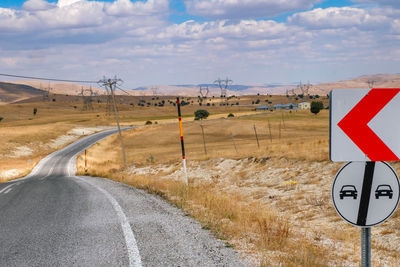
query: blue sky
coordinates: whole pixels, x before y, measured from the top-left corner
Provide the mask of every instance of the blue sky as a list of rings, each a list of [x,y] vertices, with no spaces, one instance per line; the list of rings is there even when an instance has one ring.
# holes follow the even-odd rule
[[[91,80],[116,75],[125,80],[126,88],[158,84],[185,84],[208,83],[219,77],[229,76],[238,84],[292,83],[298,81],[324,82],[345,79],[368,74],[383,73],[398,73],[400,60],[400,1],[394,0],[336,0],[145,0],[141,1],[119,0],[1,0],[0,6],[0,70],[4,73]]]

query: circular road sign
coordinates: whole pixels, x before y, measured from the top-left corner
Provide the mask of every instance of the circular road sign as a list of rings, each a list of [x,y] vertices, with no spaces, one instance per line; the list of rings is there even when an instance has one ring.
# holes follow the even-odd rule
[[[392,215],[398,206],[400,194],[400,184],[396,173],[388,163],[384,162],[349,162],[342,167],[338,172],[333,183],[332,192],[332,198],[335,209],[344,220],[353,225],[361,227],[369,227],[382,223]]]

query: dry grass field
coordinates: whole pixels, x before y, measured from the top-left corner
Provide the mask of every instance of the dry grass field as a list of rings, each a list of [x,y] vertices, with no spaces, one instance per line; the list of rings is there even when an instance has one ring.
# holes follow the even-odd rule
[[[193,97],[194,104],[182,107],[185,146],[188,165],[189,186],[183,183],[179,130],[174,106],[153,107],[158,100],[148,97],[146,101],[153,103],[151,107],[137,107],[140,98],[122,100],[118,107],[122,124],[140,126],[122,133],[127,151],[128,167],[123,169],[119,138],[115,135],[105,139],[88,150],[87,157],[88,167],[84,167],[83,155],[78,158],[78,171],[82,174],[101,176],[120,181],[162,196],[201,222],[204,228],[210,229],[229,246],[234,246],[253,266],[360,266],[360,230],[347,224],[336,214],[331,203],[330,191],[334,176],[341,164],[329,162],[329,111],[323,110],[316,116],[307,111],[271,111],[254,112],[255,105],[250,104],[259,98],[262,104],[267,100],[276,103],[295,102],[283,96],[253,96],[240,98],[240,106],[219,106],[220,99],[211,99],[210,106],[199,106]],[[3,141],[0,145],[0,177],[3,181],[26,174],[44,156],[85,135],[101,129],[106,126],[115,126],[114,117],[106,115],[104,104],[94,104],[94,111],[81,111],[82,104],[57,99],[56,103],[26,103],[0,106],[0,116],[4,118],[0,123],[0,137]],[[398,212],[384,224],[373,228],[372,257],[374,266],[400,266],[400,213]],[[198,109],[207,109],[211,114],[207,120],[194,121],[193,112]],[[400,171],[400,164],[394,163],[395,170]],[[37,115],[33,115],[34,106],[38,109]],[[153,125],[145,125],[145,121],[152,121]],[[235,117],[227,118],[228,113],[233,113]],[[202,127],[204,131],[204,148]]]
[[[93,110],[83,110],[81,99],[75,96],[57,95],[51,95],[48,102],[43,102],[42,97],[24,100],[23,103],[15,104],[0,105],[0,137],[2,141],[0,145],[0,182],[25,175],[36,165],[39,160],[50,153],[83,136],[101,129],[105,126],[115,126],[115,118],[113,113],[107,115],[104,97],[94,100]],[[118,96],[117,101],[121,124],[126,126],[131,125],[143,125],[149,120],[155,123],[176,122],[176,108],[171,104],[177,98],[164,96],[156,97],[126,97]],[[212,109],[212,118],[225,117],[230,112],[245,114],[254,113],[254,106],[218,106],[221,100],[216,98],[209,101],[218,105],[207,107]],[[183,117],[194,117],[193,112],[200,108],[196,98],[184,98],[190,105],[185,106]],[[272,99],[275,103],[285,100],[281,97],[253,96],[235,100],[235,104],[239,100],[241,104],[246,105],[259,98]],[[163,100],[167,103],[164,107],[154,107]],[[146,103],[144,107],[138,106],[139,102]],[[36,115],[32,114],[35,107],[37,111]],[[99,99],[103,103],[97,103]],[[146,107],[148,102],[150,106]]]
[[[229,246],[233,246],[255,266],[360,266],[360,230],[347,224],[336,214],[330,199],[330,191],[334,176],[341,164],[331,163],[328,158],[329,146],[329,115],[327,110],[315,116],[308,111],[275,112],[257,115],[198,121],[188,118],[184,119],[184,133],[188,164],[189,186],[184,186],[178,124],[153,125],[136,128],[123,133],[127,150],[128,168],[123,169],[119,140],[116,136],[109,137],[88,150],[87,158],[88,166],[85,171],[83,160],[78,160],[79,173],[106,177],[132,185],[162,196],[181,208],[201,222],[205,228],[210,229]],[[398,266],[400,262],[400,228],[400,214],[396,213],[389,221],[373,229],[373,266]],[[205,153],[200,123],[204,130],[207,154]],[[257,146],[254,128],[256,128],[259,142]],[[393,164],[396,169],[400,169],[398,164]]]

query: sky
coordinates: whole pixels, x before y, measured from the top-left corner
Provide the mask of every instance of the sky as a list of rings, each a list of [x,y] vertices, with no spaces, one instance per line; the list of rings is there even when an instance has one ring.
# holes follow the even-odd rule
[[[305,82],[315,83],[342,80],[370,74],[387,73],[400,73],[400,0],[188,0],[0,0],[0,73],[77,80],[95,80],[116,76],[124,81],[123,88],[133,88],[141,86],[211,83],[217,79],[229,77],[236,84],[260,85],[281,83],[286,84]]]

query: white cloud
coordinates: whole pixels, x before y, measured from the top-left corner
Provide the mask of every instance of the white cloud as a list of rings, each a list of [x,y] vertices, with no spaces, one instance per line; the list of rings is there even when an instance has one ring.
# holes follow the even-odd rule
[[[117,0],[111,4],[106,6],[106,12],[110,15],[116,16],[131,15],[147,15],[164,12],[167,13],[168,11],[168,0],[149,0],[146,2],[132,2],[129,0]]]
[[[210,18],[222,18],[237,19],[244,18],[267,17],[275,16],[279,14],[293,11],[301,9],[309,9],[316,3],[321,1],[319,0],[185,0],[185,4],[189,13]]]
[[[369,28],[374,29],[382,27],[382,25],[388,25],[389,21],[387,16],[359,8],[345,7],[332,7],[324,9],[319,8],[308,11],[295,14],[288,18],[288,21],[293,24],[300,25],[310,28],[334,28],[357,27]]]
[[[58,0],[57,5],[57,6],[61,8],[64,7],[74,4],[81,1],[85,1],[83,0]]]
[[[17,10],[5,8],[0,8],[0,31],[9,32],[17,31],[31,33],[37,31],[41,32],[61,29],[65,31],[64,33],[66,37],[76,29],[82,29],[94,31],[103,31],[108,30],[124,32],[128,28],[139,27],[146,24],[155,26],[165,19],[168,14],[168,0],[150,0],[146,2],[132,2],[129,0],[118,0],[112,3],[99,1],[77,0],[59,0],[56,6],[43,0],[29,0],[24,3],[24,10]]]
[[[48,1],[42,0],[28,0],[23,4],[23,8],[26,10],[34,11],[43,10],[49,9],[54,7],[56,5],[46,2]]]
[[[29,4],[38,4],[20,10],[0,8],[0,61],[5,72],[72,78],[94,79],[116,74],[125,80],[127,87],[151,84],[209,82],[220,76],[229,76],[238,82],[261,83],[269,81],[286,81],[345,78],[367,72],[384,72],[397,69],[399,61],[400,33],[399,9],[387,7],[350,7],[317,9],[293,14],[286,23],[260,19],[220,19],[203,22],[191,21],[175,24],[168,21],[168,0],[155,0],[141,1],[117,0],[113,2],[91,1],[61,1],[47,8],[37,8],[41,2],[37,0],[28,0]],[[258,3],[271,1],[253,1]],[[302,1],[290,1],[296,4]],[[239,6],[237,1],[231,0]]]

